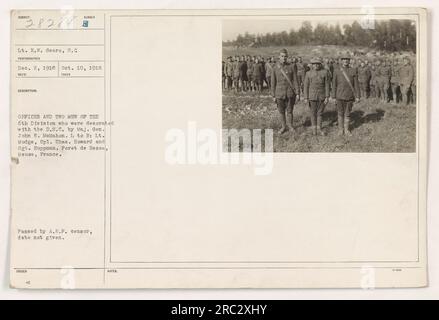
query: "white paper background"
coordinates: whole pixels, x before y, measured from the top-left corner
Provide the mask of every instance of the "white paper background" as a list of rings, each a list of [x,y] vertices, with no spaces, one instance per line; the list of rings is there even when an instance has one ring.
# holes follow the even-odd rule
[[[70,2],[56,1],[40,1],[37,7],[32,1],[1,1],[0,33],[2,50],[0,68],[1,72],[0,103],[0,192],[0,264],[1,278],[0,298],[6,299],[61,298],[83,299],[88,298],[98,298],[183,299],[217,298],[261,299],[265,298],[272,299],[343,298],[433,298],[439,296],[439,274],[438,270],[439,260],[439,235],[432,233],[439,229],[439,218],[433,214],[438,211],[438,203],[434,196],[438,188],[438,167],[431,166],[429,170],[429,214],[428,219],[429,231],[429,273],[430,287],[421,289],[375,290],[268,290],[184,290],[164,290],[156,291],[148,290],[128,291],[77,291],[71,292],[39,291],[23,291],[9,289],[8,261],[9,194],[9,48],[10,33],[9,28],[9,10],[21,8],[25,9],[38,8],[58,8],[69,7],[85,9],[100,9],[121,8],[116,1],[106,1],[104,5],[99,1],[86,1],[76,0],[73,7]],[[138,9],[156,8],[160,9],[201,8],[211,9],[216,8],[264,8],[269,3],[262,1],[212,1],[207,5],[201,1],[171,1],[159,3],[133,0],[125,3],[123,8]],[[439,7],[434,1],[385,1],[368,1],[366,5],[389,6],[422,6],[430,9],[430,31],[435,29],[434,13]],[[438,155],[438,130],[434,124],[438,122],[438,112],[431,106],[430,120],[431,125],[430,144],[430,164],[438,163],[437,159]],[[328,7],[345,6],[346,2],[330,1],[315,1],[309,0],[306,7]],[[269,8],[298,7],[297,3],[290,1],[270,1]],[[432,84],[428,91],[435,92],[435,77],[437,65],[432,60],[430,64]],[[348,7],[362,7],[363,1],[350,1]],[[435,56],[437,49],[437,43],[432,43],[429,56]],[[431,96],[431,105],[434,106],[435,97]]]

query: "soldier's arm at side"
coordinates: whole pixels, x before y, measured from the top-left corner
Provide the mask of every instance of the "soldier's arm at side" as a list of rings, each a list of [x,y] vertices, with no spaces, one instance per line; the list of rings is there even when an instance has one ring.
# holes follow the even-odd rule
[[[409,83],[412,84],[413,84],[414,78],[414,68],[411,66],[410,65],[409,72]]]
[[[354,75],[353,79],[354,85],[355,95],[357,100],[359,100],[360,94],[360,90],[359,86],[358,75]]]
[[[332,83],[332,93],[331,95],[334,100],[336,98],[337,82],[337,78],[338,72],[334,72]]]
[[[304,89],[303,89],[304,91],[304,99],[307,100],[309,99],[309,76],[310,75],[306,74],[304,80],[304,85],[303,83]]]
[[[274,67],[273,69],[272,67],[271,74],[271,94],[274,98],[275,96],[275,90],[277,82],[275,71]]]
[[[325,97],[328,98],[330,97],[330,71],[328,71],[326,72],[325,81]]]
[[[297,96],[298,94],[299,96],[300,92],[298,81],[297,71],[293,66],[293,81],[294,89]]]

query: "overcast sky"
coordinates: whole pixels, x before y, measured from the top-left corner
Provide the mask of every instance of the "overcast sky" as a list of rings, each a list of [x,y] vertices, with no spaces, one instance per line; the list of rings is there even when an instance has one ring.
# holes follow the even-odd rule
[[[352,24],[353,20],[341,20],[339,16],[337,19],[331,20],[300,20],[288,18],[273,20],[252,19],[238,20],[223,20],[223,41],[231,40],[235,40],[238,34],[243,34],[246,32],[253,34],[262,34],[276,32],[288,31],[292,29],[298,30],[304,21],[310,21],[314,28],[319,23],[326,23],[329,25],[335,25],[339,23],[341,28],[345,24]]]

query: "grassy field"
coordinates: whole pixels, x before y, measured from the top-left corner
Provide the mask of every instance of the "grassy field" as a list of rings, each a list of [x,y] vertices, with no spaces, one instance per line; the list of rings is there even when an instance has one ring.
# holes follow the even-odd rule
[[[335,104],[330,102],[326,107],[323,117],[323,127],[328,136],[313,136],[310,131],[309,107],[302,100],[296,105],[294,111],[294,125],[297,132],[293,135],[288,132],[280,135],[277,132],[280,127],[280,121],[276,106],[266,88],[262,95],[246,92],[237,93],[225,91],[223,95],[222,122],[224,129],[274,129],[274,151],[283,152],[416,152],[416,109],[415,105],[405,106],[401,104],[384,103],[375,98],[365,99],[354,105],[351,116],[351,125],[353,136],[337,136],[337,116]],[[356,51],[367,52],[368,48],[359,48],[336,46],[295,46],[286,48],[291,56],[302,56],[305,62],[314,56],[327,57],[336,57],[341,53],[348,51]],[[278,57],[279,47],[245,48],[223,47],[223,58],[232,55],[257,55]],[[414,54],[403,53],[413,57]]]
[[[279,116],[274,102],[267,92],[261,95],[245,92],[223,92],[222,121],[223,129],[274,129],[274,152],[416,152],[416,109],[414,105],[406,106],[381,102],[376,99],[366,99],[354,104],[351,116],[351,122],[352,136],[337,136],[337,115],[334,103],[330,103],[326,106],[323,116],[323,129],[327,132],[327,136],[312,136],[310,129],[310,119],[308,115],[309,107],[302,101],[295,105],[294,114],[294,126],[296,130],[295,135],[288,132],[281,135],[276,132],[280,127]]]

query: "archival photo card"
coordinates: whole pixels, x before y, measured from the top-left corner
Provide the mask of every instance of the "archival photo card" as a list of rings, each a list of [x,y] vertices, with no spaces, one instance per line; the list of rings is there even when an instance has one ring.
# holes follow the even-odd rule
[[[377,288],[421,287],[427,285],[426,206],[428,85],[427,80],[427,11],[419,8],[366,8],[346,9],[196,10],[13,10],[11,16],[11,208],[10,283],[13,288],[109,289],[114,288]]]

